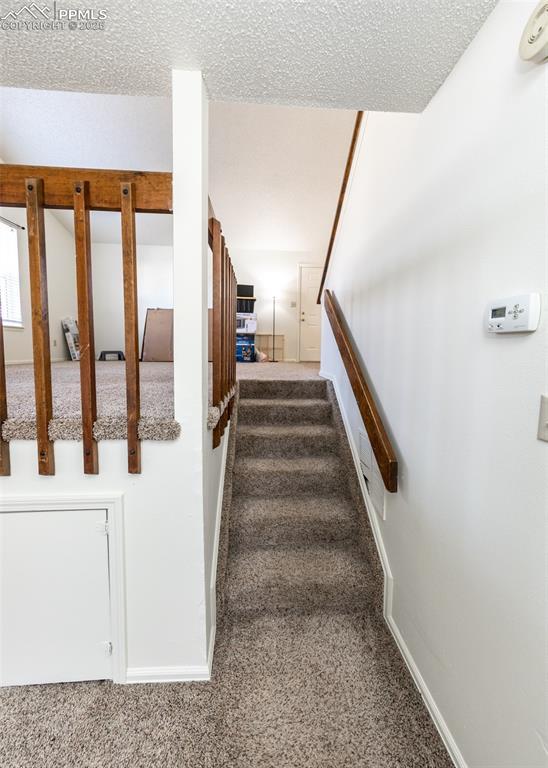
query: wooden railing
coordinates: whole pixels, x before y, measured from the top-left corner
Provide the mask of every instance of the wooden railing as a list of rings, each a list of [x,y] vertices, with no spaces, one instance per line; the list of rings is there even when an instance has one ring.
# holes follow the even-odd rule
[[[398,484],[398,464],[396,456],[374,399],[365,379],[351,336],[335,298],[330,290],[324,290],[324,306],[360,412],[378,465],[386,488],[389,492],[396,492]]]
[[[213,449],[219,445],[232,412],[236,381],[236,305],[237,281],[220,223],[217,219],[212,217],[209,221],[209,242],[213,255],[212,369],[212,397],[213,405],[219,408],[220,418],[213,431]]]
[[[78,320],[80,339],[80,371],[84,473],[98,474],[97,444],[93,435],[93,426],[97,417],[90,233],[90,211],[115,211],[121,214],[125,339],[128,464],[129,473],[141,473],[141,448],[138,433],[140,410],[135,213],[172,213],[172,174],[166,173],[44,167],[0,164],[0,206],[27,207],[29,269],[31,298],[38,465],[40,475],[55,474],[54,447],[48,436],[48,427],[53,415],[52,396],[44,210],[48,208],[74,210]],[[10,474],[9,446],[1,437],[2,422],[7,419],[7,398],[2,336],[0,344],[0,475]]]
[[[347,160],[339,194],[335,215],[333,223],[327,252],[317,299],[317,304],[321,304],[321,299],[333,249],[336,237],[344,200],[352,166],[363,115],[363,111],[358,111],[356,117]]]

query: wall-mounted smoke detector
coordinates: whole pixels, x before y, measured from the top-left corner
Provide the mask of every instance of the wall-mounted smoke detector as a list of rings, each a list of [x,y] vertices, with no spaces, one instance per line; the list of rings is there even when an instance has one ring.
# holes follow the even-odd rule
[[[530,61],[542,63],[548,60],[548,0],[542,0],[534,11],[526,25],[520,43],[519,52],[522,59],[526,61]]]

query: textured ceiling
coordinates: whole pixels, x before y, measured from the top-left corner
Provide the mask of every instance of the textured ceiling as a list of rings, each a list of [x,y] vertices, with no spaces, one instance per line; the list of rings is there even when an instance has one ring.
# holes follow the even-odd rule
[[[439,88],[497,0],[274,0],[150,0],[146,3],[135,0],[73,0],[70,7],[107,9],[105,30],[1,31],[0,71],[2,84],[11,86],[123,94],[170,95],[170,68],[202,69],[211,99],[392,111],[421,111]],[[1,14],[23,7],[23,0],[8,0],[0,4]],[[27,19],[26,11],[18,19]]]
[[[219,218],[233,254],[237,251],[270,252],[302,252],[319,259],[326,251],[355,120],[355,112],[329,109],[289,108],[281,106],[240,104],[212,102],[210,106],[209,189],[216,214]]]

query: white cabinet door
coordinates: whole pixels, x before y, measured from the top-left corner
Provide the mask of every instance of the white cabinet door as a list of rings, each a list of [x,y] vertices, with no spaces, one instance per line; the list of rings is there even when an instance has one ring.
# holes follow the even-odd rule
[[[317,297],[323,268],[315,267],[306,267],[302,266],[300,272],[300,361],[320,361],[321,320],[321,306],[317,304]]]
[[[0,512],[0,685],[16,685],[112,678],[112,665],[108,647],[110,636],[110,612],[108,556],[108,538],[105,534],[106,510]]]

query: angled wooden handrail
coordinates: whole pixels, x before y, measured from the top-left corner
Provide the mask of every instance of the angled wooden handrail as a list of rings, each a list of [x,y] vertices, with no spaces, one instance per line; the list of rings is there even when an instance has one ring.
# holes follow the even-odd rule
[[[324,296],[324,306],[348,376],[350,381],[355,398],[372,446],[386,489],[391,492],[397,492],[398,463],[395,452],[392,446],[373,396],[368,386],[349,332],[346,327],[343,315],[331,291],[325,289]]]
[[[333,249],[337,233],[338,227],[349,179],[363,115],[363,111],[358,111],[357,113],[346,164],[340,191],[335,215],[329,242],[317,299],[317,304],[321,304],[321,299]]]

